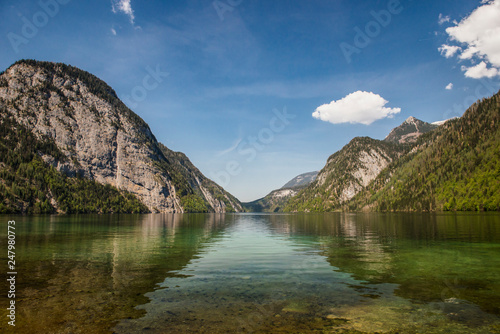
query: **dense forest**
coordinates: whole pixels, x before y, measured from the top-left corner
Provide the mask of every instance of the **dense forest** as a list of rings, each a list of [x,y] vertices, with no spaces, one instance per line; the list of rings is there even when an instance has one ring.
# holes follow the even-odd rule
[[[7,111],[0,107],[0,213],[26,213],[30,214],[51,213],[140,213],[149,212],[148,208],[130,193],[80,177],[68,177],[43,161],[40,155],[49,155],[60,161],[65,161],[65,157],[50,138],[39,139],[30,131],[10,117]]]

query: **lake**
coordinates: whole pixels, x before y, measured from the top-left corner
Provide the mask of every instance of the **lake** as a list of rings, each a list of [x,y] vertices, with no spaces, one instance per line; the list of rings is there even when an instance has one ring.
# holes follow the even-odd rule
[[[0,332],[33,333],[351,333],[500,333],[500,215],[483,213],[455,214],[330,214],[184,214],[47,216],[0,216],[2,259],[7,262],[7,220],[16,220],[16,331],[7,324],[8,296],[3,292],[0,298],[2,313]],[[1,291],[9,291],[5,279]]]

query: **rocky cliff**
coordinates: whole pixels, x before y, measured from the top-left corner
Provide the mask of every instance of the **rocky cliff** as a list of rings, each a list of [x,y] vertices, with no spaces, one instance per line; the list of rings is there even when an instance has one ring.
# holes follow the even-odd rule
[[[363,189],[385,168],[394,160],[404,153],[406,147],[398,144],[373,139],[366,137],[356,137],[339,151],[329,157],[325,166],[319,173],[315,181],[297,195],[289,200],[284,211],[329,211],[339,209],[359,192]]]
[[[105,83],[91,74],[68,65],[28,60],[24,60],[16,63],[0,75],[0,104],[6,113],[38,138],[51,138],[62,153],[63,158],[41,153],[42,159],[59,171],[71,177],[78,176],[125,190],[133,194],[153,212],[215,212],[242,211],[239,201],[202,175],[182,153],[176,153],[158,143],[147,124],[120,101],[114,91]]]

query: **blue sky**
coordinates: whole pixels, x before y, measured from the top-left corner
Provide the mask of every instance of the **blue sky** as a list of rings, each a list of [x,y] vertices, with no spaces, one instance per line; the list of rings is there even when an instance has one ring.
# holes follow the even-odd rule
[[[279,187],[297,174],[322,169],[327,158],[356,136],[368,136],[381,139],[411,115],[430,123],[460,115],[475,100],[492,94],[500,89],[500,14],[500,1],[460,0],[419,0],[323,1],[272,0],[171,1],[143,0],[79,1],[75,0],[9,1],[0,0],[0,72],[19,59],[28,58],[67,63],[93,73],[108,83],[128,105],[148,123],[159,141],[176,151],[184,152],[205,175],[223,186],[242,201],[254,200]]]

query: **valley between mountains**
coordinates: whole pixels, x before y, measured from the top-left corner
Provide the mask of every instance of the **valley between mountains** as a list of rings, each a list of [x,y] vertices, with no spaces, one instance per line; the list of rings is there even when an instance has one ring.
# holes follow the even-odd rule
[[[21,59],[0,75],[0,213],[100,213],[165,212],[178,213],[201,212],[317,212],[342,211],[500,211],[500,94],[479,101],[470,107],[463,116],[440,124],[430,124],[412,117],[390,132],[383,141],[366,137],[356,137],[339,151],[332,154],[321,171],[302,174],[263,198],[250,203],[243,203],[201,173],[183,153],[175,152],[158,142],[146,123],[118,99],[114,90],[101,80],[89,73],[65,64]]]

